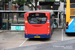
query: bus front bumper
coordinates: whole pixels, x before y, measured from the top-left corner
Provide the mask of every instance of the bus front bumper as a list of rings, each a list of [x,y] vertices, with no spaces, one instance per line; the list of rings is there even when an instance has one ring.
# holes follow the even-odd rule
[[[25,33],[25,38],[50,38],[50,33],[49,35],[45,34],[37,34],[39,35],[35,34],[30,34],[26,35]]]

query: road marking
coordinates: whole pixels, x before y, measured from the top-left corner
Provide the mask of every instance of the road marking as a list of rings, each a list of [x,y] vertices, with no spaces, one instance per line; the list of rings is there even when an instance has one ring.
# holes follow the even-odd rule
[[[20,47],[29,39],[27,38],[23,43],[18,46]]]
[[[62,30],[62,42],[63,40],[63,28]]]
[[[56,42],[58,41],[52,41],[54,42],[49,42],[39,43],[35,44],[25,45],[28,46],[32,46],[37,45],[44,44]]]

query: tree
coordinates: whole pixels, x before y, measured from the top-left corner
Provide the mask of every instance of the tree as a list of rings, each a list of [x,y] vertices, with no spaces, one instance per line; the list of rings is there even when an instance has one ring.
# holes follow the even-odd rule
[[[26,4],[29,8],[29,4],[31,4],[31,6],[35,8],[36,11],[37,9],[37,4],[38,0],[35,0],[35,7],[32,3],[31,0],[16,0],[15,2],[19,5],[23,5],[25,2],[25,6]]]
[[[38,0],[35,0],[35,10],[37,10],[37,4]]]
[[[59,0],[62,2],[64,2],[64,0]]]
[[[17,4],[16,3],[21,6],[22,5],[25,3],[26,6],[27,4],[28,8],[30,3],[32,7],[36,9],[34,10],[37,10],[37,4],[38,0],[35,0],[35,6],[33,5],[31,1],[33,0],[16,0],[11,3]],[[12,0],[10,0],[6,0],[3,2],[8,3],[10,3],[8,2]]]
[[[6,0],[3,2],[7,3],[11,0]]]
[[[35,0],[35,6],[33,5],[31,1],[33,0],[16,0],[12,2],[15,4],[16,4],[16,3],[21,6],[22,5],[25,3],[26,6],[27,4],[28,8],[30,3],[32,7],[36,9],[34,10],[37,10],[37,4],[38,0]],[[7,3],[11,0],[5,0],[6,4]],[[62,2],[64,2],[64,0],[59,0]],[[53,0],[53,1],[54,1],[55,0]]]

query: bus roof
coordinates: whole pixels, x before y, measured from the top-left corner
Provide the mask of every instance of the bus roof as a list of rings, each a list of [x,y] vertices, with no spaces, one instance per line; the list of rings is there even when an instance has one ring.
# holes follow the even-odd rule
[[[52,16],[53,13],[54,14],[53,10],[35,10],[37,11],[41,11],[50,12]]]

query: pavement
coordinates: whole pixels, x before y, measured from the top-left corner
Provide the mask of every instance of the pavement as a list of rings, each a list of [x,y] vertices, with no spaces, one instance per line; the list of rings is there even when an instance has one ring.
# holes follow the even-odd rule
[[[9,49],[11,50],[14,49],[14,50],[16,49],[19,50],[19,47],[20,49],[25,49],[25,50],[27,49],[26,47],[34,48],[35,45],[35,49],[37,49],[36,47],[40,45],[42,45],[42,48],[44,47],[44,50],[45,48],[48,45],[48,48],[50,46],[50,48],[54,49],[53,48],[60,48],[63,47],[63,44],[67,44],[71,46],[67,46],[67,47],[72,47],[72,45],[70,45],[71,44],[73,43],[74,44],[75,41],[74,40],[75,40],[75,35],[73,35],[71,34],[71,35],[66,35],[63,29],[54,29],[54,31],[50,39],[29,39],[29,38],[26,38],[24,37],[24,31],[23,32],[21,31],[21,32],[18,32],[18,31],[14,32],[13,31],[4,31],[2,33],[0,33],[0,48],[1,50],[9,50]],[[54,47],[54,46],[52,46],[53,44],[60,44],[61,46],[58,46],[58,45]],[[70,43],[68,41],[71,41]],[[46,44],[45,46],[44,44]],[[50,44],[50,45],[47,44]],[[40,48],[37,48],[40,49]],[[65,42],[63,43],[63,42]],[[33,49],[33,50],[35,50]],[[72,40],[73,39],[73,40]],[[72,41],[71,40],[72,40]],[[67,43],[68,42],[68,43]],[[30,47],[31,46],[31,47]],[[23,47],[24,47],[24,48]],[[15,48],[15,49],[14,49]],[[25,48],[26,48],[26,49]],[[63,49],[63,48],[62,49]],[[42,50],[42,49],[41,49]]]
[[[35,45],[26,46],[18,47],[10,49],[4,49],[7,50],[75,50],[75,39],[72,40],[62,41],[59,42],[47,43]]]
[[[0,30],[0,33],[4,32],[2,31],[4,30]]]
[[[3,50],[7,48],[11,48],[19,46],[25,39],[24,36],[24,32],[9,32],[11,31],[7,32],[9,31],[1,33],[0,34],[0,49]]]

